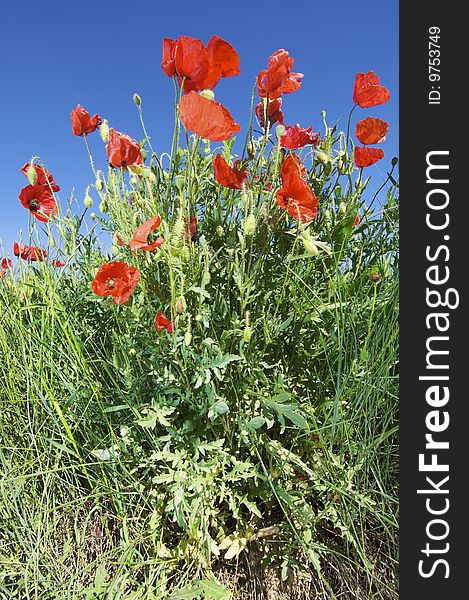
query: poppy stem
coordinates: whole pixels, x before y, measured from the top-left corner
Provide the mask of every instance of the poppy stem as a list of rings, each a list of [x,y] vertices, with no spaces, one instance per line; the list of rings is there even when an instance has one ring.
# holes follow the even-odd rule
[[[354,105],[349,114],[347,125],[347,129],[345,147],[346,152],[348,153],[349,143],[350,132],[351,118],[354,111],[358,104],[354,104]]]
[[[242,161],[244,162],[245,158],[245,154],[249,141],[252,136],[252,128],[254,109],[255,93],[257,82],[253,89],[251,97],[251,106],[250,111],[249,122],[244,144],[242,155]]]
[[[97,174],[95,168],[94,163],[90,149],[87,138],[87,134],[85,133],[83,133],[83,137],[86,147],[90,161],[91,166],[94,176],[97,177]]]

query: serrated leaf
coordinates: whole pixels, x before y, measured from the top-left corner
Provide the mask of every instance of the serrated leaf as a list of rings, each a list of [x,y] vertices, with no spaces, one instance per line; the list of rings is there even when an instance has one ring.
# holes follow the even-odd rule
[[[136,421],[138,422],[135,423],[141,427],[149,429],[153,429],[156,427],[157,421],[157,416],[155,412],[156,411],[150,411],[147,417],[144,418]]]
[[[210,295],[205,289],[195,286],[191,286],[188,290],[188,292],[192,291],[208,299],[209,297],[210,299]]]

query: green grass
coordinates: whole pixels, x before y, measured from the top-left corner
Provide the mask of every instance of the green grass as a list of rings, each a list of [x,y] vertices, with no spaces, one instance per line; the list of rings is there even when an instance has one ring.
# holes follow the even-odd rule
[[[398,303],[396,182],[387,178],[374,212],[363,207],[373,183],[357,178],[351,157],[339,160],[335,149],[344,138],[330,127],[324,134],[334,157],[326,166],[311,151],[302,153],[310,184],[319,198],[319,214],[307,230],[331,248],[312,256],[305,251],[305,230],[275,204],[279,152],[275,145],[269,153],[266,134],[253,141],[256,156],[250,162],[251,177],[267,172],[275,183],[271,193],[253,185],[250,192],[223,189],[213,178],[211,151],[193,135],[187,148],[174,146],[167,172],[156,156],[149,156],[146,177],[130,179],[121,169],[109,169],[102,190],[91,191],[108,205],[89,230],[70,207],[44,229],[56,240],[47,248],[68,262],[62,273],[48,263],[20,264],[0,284],[0,494],[0,598],[225,598],[233,578],[252,577],[253,561],[274,566],[285,580],[299,582],[305,598],[397,598],[398,426]],[[99,265],[109,260],[123,260],[140,268],[141,280],[130,300],[121,307],[92,293],[90,283]],[[129,239],[135,227],[158,212],[164,219],[158,233],[167,240],[156,252],[132,254],[126,246],[106,250],[110,231]],[[180,225],[193,213],[199,218],[197,241],[184,241]],[[174,334],[154,330],[157,309],[172,317]],[[233,598],[256,598],[253,583]],[[254,235],[246,233],[245,221],[251,213],[255,219]],[[358,210],[363,215],[359,226],[352,226]],[[230,143],[223,144],[226,158],[231,154]],[[30,235],[40,234],[33,223]]]

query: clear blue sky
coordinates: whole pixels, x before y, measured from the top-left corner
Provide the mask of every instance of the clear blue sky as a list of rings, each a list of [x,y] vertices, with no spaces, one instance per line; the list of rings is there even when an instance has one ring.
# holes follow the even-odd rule
[[[170,149],[173,120],[173,83],[161,71],[161,45],[163,37],[194,36],[207,43],[213,33],[232,43],[240,56],[241,75],[221,80],[216,89],[216,98],[228,107],[244,135],[248,121],[251,92],[258,70],[265,68],[268,56],[279,48],[286,48],[295,59],[294,70],[305,74],[300,91],[284,97],[285,122],[322,129],[320,110],[326,110],[329,123],[351,110],[354,77],[357,72],[374,70],[391,93],[390,103],[369,109],[356,109],[353,121],[373,115],[390,122],[390,130],[384,144],[385,158],[367,171],[380,182],[393,156],[398,154],[398,0],[315,1],[218,1],[197,0],[125,2],[121,0],[82,0],[78,2],[44,0],[21,2],[7,2],[2,9],[2,32],[0,38],[0,63],[2,134],[0,153],[2,184],[0,192],[0,235],[6,254],[10,254],[19,229],[27,230],[27,213],[18,200],[19,190],[28,183],[18,169],[34,155],[40,156],[61,187],[59,197],[64,204],[72,190],[81,201],[87,186],[93,179],[83,141],[71,133],[69,113],[77,103],[109,120],[111,126],[137,139],[143,138],[132,96],[135,91],[141,95],[145,121],[155,150],[159,153]],[[105,166],[105,152],[100,136],[96,133],[89,137],[93,152]]]

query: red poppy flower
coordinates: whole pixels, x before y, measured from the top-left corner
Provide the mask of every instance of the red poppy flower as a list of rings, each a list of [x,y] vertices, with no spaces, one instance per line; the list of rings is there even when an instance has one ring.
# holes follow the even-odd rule
[[[358,73],[355,78],[353,96],[353,101],[361,107],[366,108],[386,103],[390,98],[390,94],[387,88],[380,85],[380,81],[378,76],[371,70],[367,73]]]
[[[355,147],[354,157],[355,165],[358,167],[367,167],[375,163],[380,160],[384,157],[384,153],[382,149],[378,148],[369,148]]]
[[[292,217],[304,223],[311,222],[315,217],[317,212],[318,200],[316,196],[309,186],[306,177],[306,169],[297,155],[293,154],[288,156],[282,164],[281,171],[282,187],[278,190],[276,195],[277,203],[283,208],[289,211]]]
[[[41,185],[28,185],[21,190],[19,197],[22,205],[26,208],[39,220],[43,222],[48,222],[58,212],[56,203],[49,188]]]
[[[356,127],[356,136],[362,144],[366,145],[379,143],[385,140],[389,126],[388,122],[378,119],[379,118],[368,117],[367,119],[357,122]]]
[[[230,113],[222,104],[208,99],[195,92],[191,92],[181,98],[180,107],[180,118],[185,128],[194,132],[201,137],[215,142],[227,140],[233,135],[240,130],[240,126],[234,121]]]
[[[359,214],[357,214],[354,220],[353,225],[355,227],[359,225],[361,219]]]
[[[315,217],[317,213],[318,199],[305,180],[298,176],[294,176],[288,178],[277,192],[276,196],[277,202],[281,207],[289,211],[290,215],[303,223],[311,222]]]
[[[171,77],[177,74],[180,85],[184,78],[184,92],[194,91],[214,88],[222,77],[228,77],[239,74],[239,55],[229,43],[217,36],[212,36],[206,47],[199,39],[181,35],[176,41],[169,38],[164,38],[163,47],[162,68],[165,74]]]
[[[123,262],[119,261],[113,261],[101,265],[94,279],[91,284],[93,291],[100,296],[111,296],[116,304],[122,304],[126,302],[138,283],[140,278],[140,273],[138,269]]]
[[[46,186],[54,192],[58,192],[60,189],[51,173],[41,165],[33,164],[32,167],[34,168],[37,177],[35,185],[39,185]],[[21,172],[26,176],[31,164],[27,163],[21,168]]]
[[[47,253],[43,250],[37,247],[32,246],[28,246],[22,243],[14,242],[14,255],[24,260],[37,261],[42,261],[47,257]]]
[[[245,180],[248,174],[248,170],[241,170],[238,165],[231,167],[226,161],[221,154],[218,154],[215,159],[213,165],[215,178],[218,183],[225,187],[233,189],[242,189],[244,180]]]
[[[146,221],[134,230],[133,237],[128,243],[131,250],[135,252],[138,249],[149,251],[153,250],[165,242],[164,238],[159,237],[154,242],[148,243],[148,237],[151,232],[158,228],[161,223],[161,218],[158,214]]]
[[[294,126],[286,125],[284,134],[280,139],[280,146],[290,149],[299,148],[309,144],[313,145],[316,147],[319,141],[319,134],[312,131],[312,125],[307,128],[301,128],[298,123]]]
[[[283,183],[291,176],[297,176],[306,181],[307,179],[307,175],[306,168],[301,161],[298,155],[291,153],[285,159],[282,163],[280,172],[280,176]]]
[[[138,164],[142,164],[142,158],[140,146],[138,142],[130,137],[126,134],[118,132],[112,128],[109,131],[109,140],[107,146],[108,162],[115,167],[126,167],[130,165]]]
[[[1,262],[1,268],[3,269],[7,269],[12,267],[12,263],[11,259],[5,258],[3,258]]]
[[[283,94],[291,93],[297,90],[301,85],[303,73],[292,73],[291,69],[294,63],[294,59],[290,57],[289,52],[283,49],[279,49],[269,57],[267,70],[261,70],[257,77],[258,93],[260,97],[278,98]]]
[[[64,265],[66,264],[58,259],[55,259],[51,261],[52,266],[59,268],[62,267],[66,266]]]
[[[83,134],[89,134],[95,131],[103,121],[100,116],[96,114],[92,117],[90,115],[79,103],[71,112],[70,116],[73,134],[77,136],[83,136]]]
[[[168,333],[172,333],[173,328],[172,325],[172,321],[168,320],[161,311],[156,312],[156,317],[155,326],[158,331],[160,331],[166,329]]]
[[[189,227],[187,227],[187,221],[185,221],[185,226],[183,239],[186,241],[189,239],[190,242],[194,237],[196,233],[198,220],[197,221],[197,216],[193,215],[191,215],[189,223]]]
[[[284,122],[284,117],[283,113],[281,109],[282,102],[282,98],[276,98],[269,101],[267,107],[267,119],[271,127],[276,122],[283,124]],[[256,105],[255,111],[261,127],[264,128],[265,124],[264,121],[265,113],[264,104],[262,101]]]

